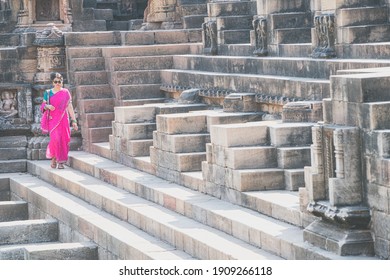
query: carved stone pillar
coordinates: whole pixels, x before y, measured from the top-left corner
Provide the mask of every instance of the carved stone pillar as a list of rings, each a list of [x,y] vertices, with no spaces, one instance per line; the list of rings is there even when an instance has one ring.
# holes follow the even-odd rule
[[[362,166],[361,157],[360,128],[352,127],[328,125],[313,127],[312,167],[305,170],[305,176],[312,179],[305,182],[310,201],[307,210],[321,219],[310,224],[304,231],[304,240],[317,246],[341,255],[354,255],[365,254],[370,255],[374,254],[373,241],[369,228],[370,214],[368,207],[363,205]]]

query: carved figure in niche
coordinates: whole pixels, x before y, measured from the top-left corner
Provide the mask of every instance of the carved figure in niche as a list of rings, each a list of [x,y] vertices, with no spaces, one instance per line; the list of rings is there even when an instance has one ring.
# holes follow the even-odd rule
[[[254,28],[255,34],[255,51],[252,53],[258,56],[265,56],[268,54],[267,45],[267,22],[266,18],[261,17],[261,18],[254,19],[252,23]]]
[[[322,58],[326,58],[335,57],[335,28],[334,15],[328,14],[324,15],[315,16],[314,20],[316,35],[316,43],[317,45],[312,54],[312,57]]]
[[[218,51],[217,44],[217,26],[216,21],[211,20],[202,24],[203,34],[203,40],[204,52],[208,54],[215,55],[216,55]]]
[[[13,117],[14,116],[18,113],[17,108],[17,102],[15,97],[14,94],[8,91],[4,91],[1,96],[0,116],[2,116],[5,118]]]

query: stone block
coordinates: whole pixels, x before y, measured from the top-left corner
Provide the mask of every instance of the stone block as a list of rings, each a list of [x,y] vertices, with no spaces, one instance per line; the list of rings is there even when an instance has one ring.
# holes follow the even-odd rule
[[[379,72],[373,73],[351,74],[331,76],[331,98],[334,100],[341,101],[358,103],[362,103],[386,101],[390,101],[390,95],[386,89],[390,86],[390,75]]]
[[[322,101],[303,101],[301,102],[290,102],[283,106],[282,117],[283,122],[315,122],[322,121],[323,118]]]
[[[253,93],[234,93],[227,95],[224,99],[223,104],[223,108],[224,112],[253,112],[257,111],[257,104],[255,101],[255,94]]]
[[[297,191],[301,188],[303,188],[305,187],[304,176],[304,169],[288,169],[284,171],[285,180],[285,184],[286,190],[293,191]]]
[[[123,45],[150,45],[154,44],[155,37],[153,32],[137,31],[132,31],[130,32],[121,32],[122,39]]]
[[[311,151],[309,146],[307,147],[290,147],[278,148],[277,151],[277,157],[278,167],[284,169],[289,169],[302,168],[305,166],[310,166],[311,164]]]
[[[155,106],[147,106],[142,105],[138,106],[130,106],[116,107],[114,108],[115,116],[115,121],[121,123],[136,123],[149,122],[153,122],[155,121],[156,111]]]
[[[153,144],[153,140],[130,140],[132,141],[127,141],[127,148],[126,150],[128,155],[131,156],[135,157],[140,156],[149,156],[150,154],[150,148]]]
[[[28,260],[98,260],[98,248],[96,244],[90,243],[58,243],[56,244],[44,244],[28,246],[25,250],[25,259]]]
[[[266,145],[269,141],[269,137],[268,126],[274,122],[263,121],[265,122],[253,122],[241,124],[214,125],[210,127],[211,144],[218,145],[225,147],[246,146]]]
[[[178,134],[174,135],[162,133],[156,131],[153,138],[154,142],[154,147],[158,148],[158,149],[170,152],[177,153],[201,152],[205,152],[206,148],[206,143],[210,143],[210,138],[209,134],[205,133],[201,134]]]
[[[206,156],[205,152],[193,153],[181,153],[179,154],[167,152],[150,147],[151,163],[157,166],[160,166],[172,170],[183,172],[197,171],[201,171],[201,162],[205,160]]]
[[[202,114],[193,113],[189,114],[177,114],[161,115],[157,115],[156,119],[157,129],[158,132],[169,134],[182,134],[199,133],[203,133],[207,132],[206,115]]]
[[[156,124],[154,123],[122,123],[114,122],[113,125],[113,132],[114,136],[127,139],[127,140],[131,140],[152,139],[153,137],[153,132],[156,128]]]
[[[312,144],[311,127],[314,125],[311,123],[281,123],[279,124],[273,124],[269,126],[271,144],[276,147],[289,146],[303,146]]]
[[[364,103],[362,110],[362,121],[362,127],[371,130],[377,130],[390,129],[390,102],[373,102],[371,103]]]
[[[28,206],[26,202],[22,201],[8,201],[4,202],[0,202],[0,222],[4,222],[20,220],[27,220],[28,218]]]
[[[216,162],[217,164],[228,168],[235,169],[253,169],[270,168],[277,167],[277,153],[275,147],[265,146],[259,146],[255,147],[236,147],[224,149],[225,151],[218,149],[218,148],[213,151],[216,153],[220,152],[224,153],[224,156],[220,157],[217,156],[216,159],[223,158],[225,162]]]
[[[248,191],[271,190],[284,189],[284,171],[279,169],[268,168],[270,169],[257,169],[235,170],[228,170],[227,175],[227,182],[226,186],[233,189],[244,192]]]
[[[52,242],[58,240],[58,225],[57,221],[53,220],[25,220],[23,221],[19,221],[5,222],[0,224],[0,244],[19,244],[24,243],[47,242]]]

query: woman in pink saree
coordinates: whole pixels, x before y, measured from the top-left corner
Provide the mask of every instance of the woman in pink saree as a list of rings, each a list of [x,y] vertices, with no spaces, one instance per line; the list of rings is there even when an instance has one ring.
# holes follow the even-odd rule
[[[42,117],[41,128],[43,133],[49,133],[50,139],[46,152],[46,157],[51,160],[51,167],[56,168],[58,163],[58,169],[63,169],[68,159],[70,136],[70,130],[69,117],[70,117],[73,129],[78,130],[77,124],[69,90],[62,87],[63,83],[63,78],[61,74],[57,73],[52,73],[51,78],[53,82],[53,88],[45,91],[42,104],[40,109],[44,112]]]

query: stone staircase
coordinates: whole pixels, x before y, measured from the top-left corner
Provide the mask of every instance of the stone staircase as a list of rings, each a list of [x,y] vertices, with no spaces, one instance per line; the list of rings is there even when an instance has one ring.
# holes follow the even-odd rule
[[[382,4],[381,1],[366,1],[369,3],[360,3],[356,5],[352,2],[351,6],[342,7],[338,7],[337,22],[338,29],[337,40],[342,44],[356,44],[363,43],[386,42],[390,41],[389,32],[390,26],[388,22],[389,14],[387,7]]]
[[[111,123],[114,119],[114,106],[139,105],[146,103],[164,102],[166,97],[160,90],[160,69],[171,68],[174,54],[189,53],[199,37],[199,31],[174,30],[166,31],[124,32],[119,36],[113,32],[102,32],[97,41],[96,33],[71,33],[66,39],[69,45],[75,45],[68,49],[69,67],[71,71],[70,80],[75,86],[79,104],[79,111],[84,147],[89,147],[90,143],[107,142],[112,131]],[[127,44],[124,46],[112,46],[118,44]]]
[[[21,174],[9,178],[13,193],[30,203],[40,198],[42,203],[36,204],[39,210],[61,221],[62,227],[73,233],[72,236],[84,237],[90,242],[97,243],[100,259],[246,259],[250,260],[261,259],[267,260],[286,259],[367,259],[367,257],[340,257],[312,246],[302,241],[302,229],[286,217],[288,223],[276,219],[284,211],[290,211],[292,204],[285,196],[276,203],[271,201],[266,195],[261,198],[263,202],[268,201],[268,213],[262,213],[260,209],[256,211],[236,205],[131,168],[96,155],[84,152],[70,152],[70,167],[60,171],[49,168],[49,161],[28,161],[29,174]],[[279,194],[275,192],[270,195],[282,198],[284,194]]]
[[[19,173],[0,174],[0,260],[68,260],[97,259],[98,255],[97,246],[90,242],[60,242],[60,223],[55,219],[46,216],[39,213],[39,202],[32,206],[25,201],[21,200],[13,190],[14,186],[10,178],[24,177]],[[29,218],[30,211],[34,211],[31,218]]]
[[[0,138],[0,173],[17,172],[26,172],[27,168],[26,169],[27,149],[27,136],[4,136]]]

